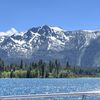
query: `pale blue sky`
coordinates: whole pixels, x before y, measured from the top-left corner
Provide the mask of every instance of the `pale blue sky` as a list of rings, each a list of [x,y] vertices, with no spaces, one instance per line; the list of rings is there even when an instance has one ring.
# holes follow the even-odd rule
[[[44,24],[54,26],[59,26],[67,30],[87,29],[100,29],[100,0],[0,0],[0,31],[5,31],[11,28],[11,27],[15,27],[16,29],[20,31],[24,31],[34,26],[39,26]]]

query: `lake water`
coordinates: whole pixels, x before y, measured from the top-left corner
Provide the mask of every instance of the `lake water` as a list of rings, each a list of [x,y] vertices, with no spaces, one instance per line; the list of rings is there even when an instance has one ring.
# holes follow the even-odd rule
[[[63,92],[61,93],[69,92],[73,92],[80,91],[78,92],[89,91],[99,91],[100,89],[100,78],[76,78],[60,79],[24,79],[20,78],[22,79],[0,79],[0,96],[15,95],[20,95],[37,94],[41,94],[56,93]],[[65,97],[57,98],[41,99],[33,99],[36,100],[82,100],[82,97],[79,97],[75,96],[73,97]],[[100,96],[88,96],[86,97],[87,99],[85,100],[100,100]]]

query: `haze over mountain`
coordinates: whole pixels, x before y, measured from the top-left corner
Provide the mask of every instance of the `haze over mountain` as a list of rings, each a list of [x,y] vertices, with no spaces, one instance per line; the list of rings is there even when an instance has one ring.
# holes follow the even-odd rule
[[[25,32],[18,32],[16,29],[12,28],[9,31],[5,32],[0,32],[0,57],[9,62],[19,61],[21,59],[25,59],[28,61],[30,61],[42,59],[46,61],[51,60],[57,59],[61,61],[62,63],[66,63],[66,61],[69,61],[72,65],[84,67],[96,67],[100,66],[100,31],[98,30],[82,30],[68,31],[58,27],[53,27],[45,25],[43,26],[35,27],[31,28]]]

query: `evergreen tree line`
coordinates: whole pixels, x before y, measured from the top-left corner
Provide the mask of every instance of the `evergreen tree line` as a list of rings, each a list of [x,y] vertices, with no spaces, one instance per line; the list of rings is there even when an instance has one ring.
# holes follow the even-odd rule
[[[60,64],[62,63],[56,59],[57,60],[51,61],[51,60],[48,62],[43,61],[42,59],[38,61],[33,61],[32,63],[28,64],[27,64],[21,60],[20,64],[11,64],[9,65],[5,64],[5,63],[0,57],[0,77],[3,78],[61,78],[76,77],[85,77],[90,76],[88,77],[93,76],[91,77],[95,76],[93,77],[98,76],[100,76],[100,69],[99,67],[95,69],[92,69],[88,68],[90,69],[86,68],[88,69],[83,69],[80,67],[71,66],[68,61],[67,63],[66,61],[66,64],[64,65]]]

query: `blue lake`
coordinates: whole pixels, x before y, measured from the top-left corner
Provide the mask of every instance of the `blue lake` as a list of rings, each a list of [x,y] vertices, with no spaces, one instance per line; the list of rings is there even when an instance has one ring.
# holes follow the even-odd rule
[[[36,94],[40,94],[44,93],[42,94],[55,93],[59,93],[63,92],[61,93],[70,92],[74,92],[79,91],[77,92],[90,91],[99,91],[100,89],[100,78],[72,78],[64,79],[66,78],[58,79],[36,79],[38,78],[34,79],[35,78],[31,79],[3,79],[1,77],[0,82],[0,96],[17,95],[23,95]],[[41,99],[37,99],[40,100],[82,100],[82,97],[79,97],[75,96],[73,97],[65,97],[57,98]],[[100,96],[88,96],[86,97],[87,99],[85,100],[100,100]],[[38,100],[36,99],[35,99],[33,100]]]

